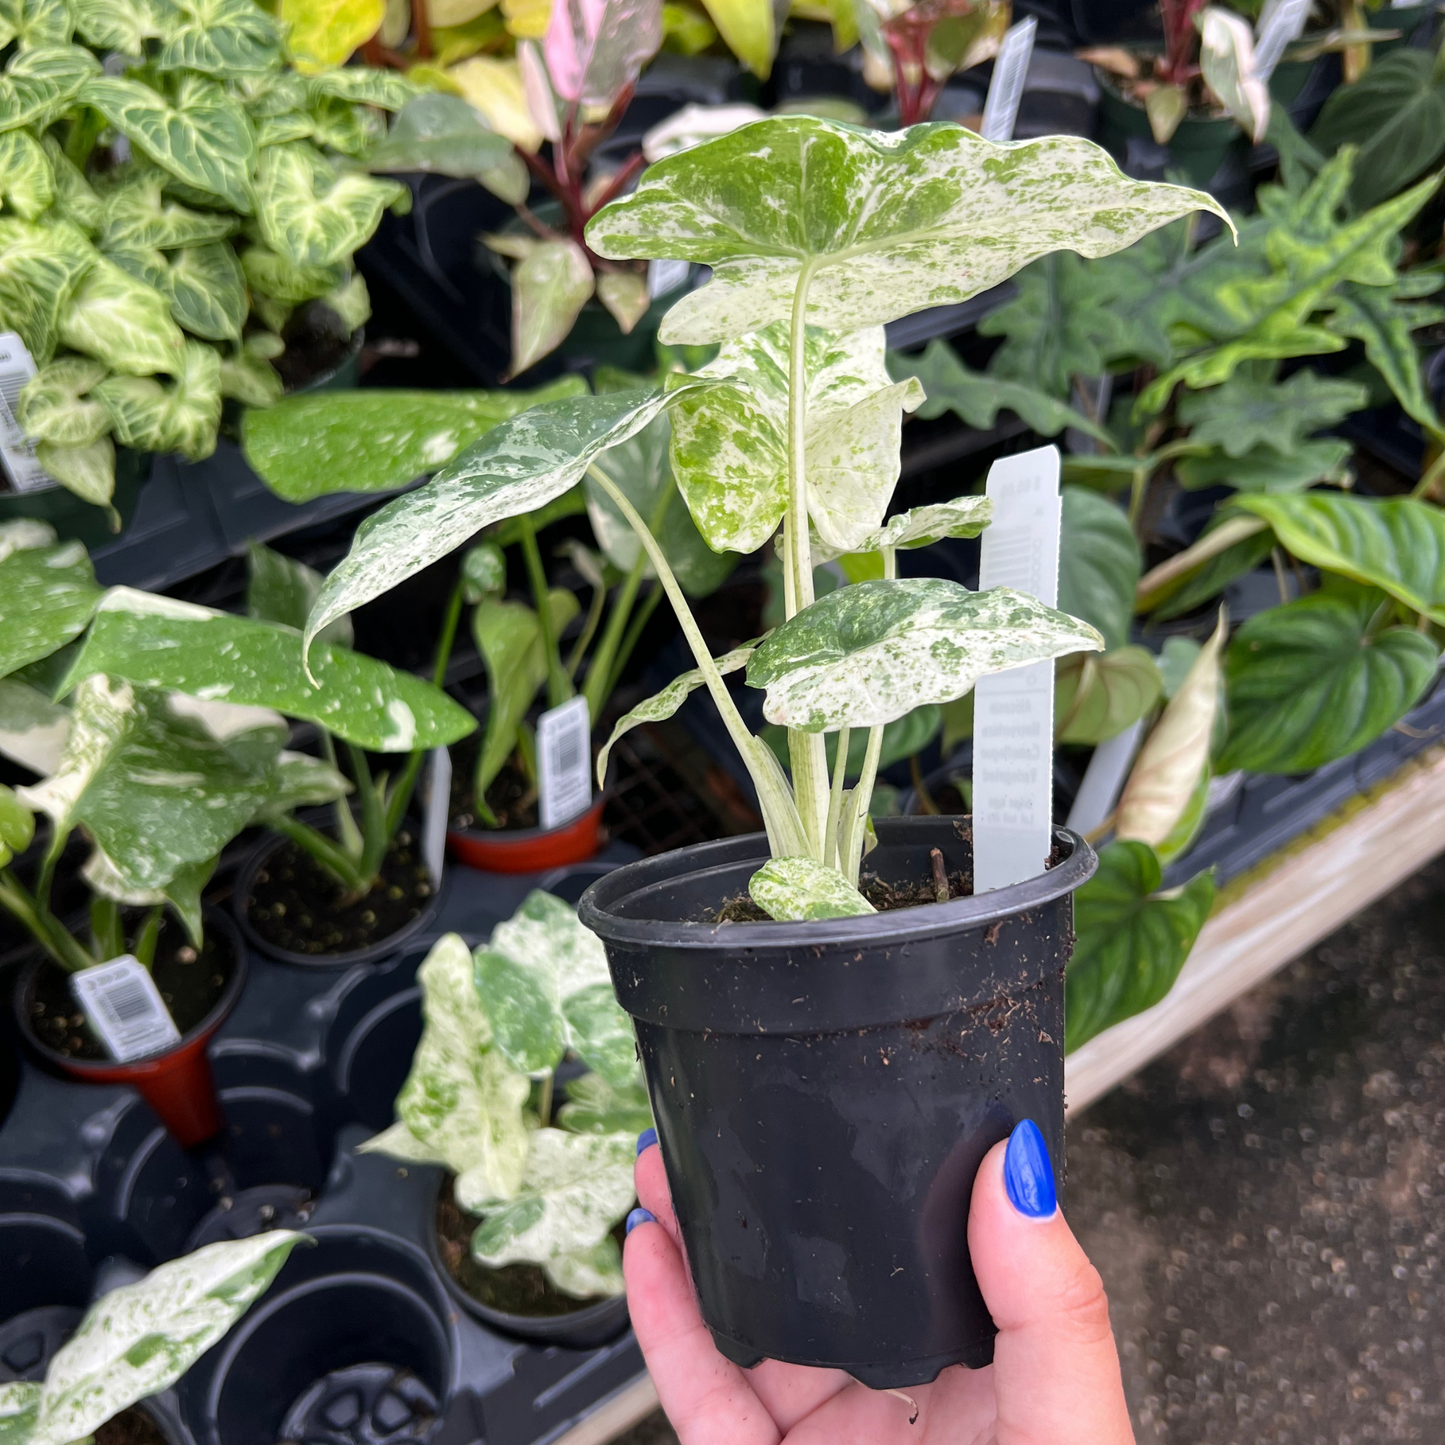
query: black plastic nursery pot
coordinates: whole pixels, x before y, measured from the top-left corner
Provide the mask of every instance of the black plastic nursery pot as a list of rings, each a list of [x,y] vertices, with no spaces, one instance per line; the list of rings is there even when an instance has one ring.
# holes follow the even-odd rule
[[[761,834],[705,844],[624,866],[596,881],[579,901],[579,918],[604,940],[617,997],[634,1022],[674,1203],[704,1319],[722,1353],[746,1368],[765,1358],[842,1369],[874,1389],[928,1382],[949,1364],[980,1367],[992,1359],[995,1328],[977,1286],[967,1247],[968,1202],[981,1158],[1024,1117],[1041,1127],[1055,1161],[1063,1160],[1064,968],[1073,945],[1072,894],[1095,870],[1096,856],[1081,836],[1059,828],[1052,868],[1034,879],[983,895],[853,918],[798,924],[701,922],[740,893],[769,854]],[[971,826],[966,819],[880,818],[867,871],[894,885],[929,878],[931,849],[941,849],[948,869],[972,876]]]

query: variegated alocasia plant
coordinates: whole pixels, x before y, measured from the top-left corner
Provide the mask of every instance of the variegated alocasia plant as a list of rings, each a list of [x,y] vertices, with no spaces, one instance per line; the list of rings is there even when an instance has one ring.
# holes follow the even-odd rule
[[[776,871],[795,871],[801,887],[769,891],[773,916],[806,916],[826,870],[840,874],[847,888],[826,890],[858,913],[870,907],[856,890],[883,727],[921,704],[960,698],[984,674],[1104,645],[1094,628],[1006,588],[977,594],[944,579],[896,578],[896,549],[978,532],[989,516],[986,502],[970,497],[888,518],[898,473],[901,414],[923,400],[916,378],[895,382],[884,367],[883,323],[928,306],[961,301],[1054,249],[1101,256],[1196,208],[1224,214],[1210,197],[1177,187],[1129,181],[1099,147],[1069,136],[998,146],[954,124],[921,125],[891,136],[808,116],[768,119],[656,163],[632,194],[603,209],[588,226],[587,242],[602,255],[674,258],[710,265],[713,279],[674,305],[660,331],[664,342],[722,343],[718,359],[699,376],[671,376],[665,388],[555,401],[501,424],[421,488],[370,517],[322,590],[307,626],[308,637],[498,519],[539,507],[587,473],[633,528],[662,580],[697,662],[696,674],[643,707],[655,717],[696,685],[706,685],[756,784]],[[606,453],[672,408],[674,472],[696,526],[715,550],[751,551],[781,530],[786,620],[746,657],[748,684],[766,689],[765,717],[788,727],[791,787],[773,753],[747,730],[656,538],[610,475]],[[883,576],[813,599],[816,556],[877,552]],[[840,761],[852,728],[870,730],[860,782],[848,792],[842,761],[828,778],[823,734],[838,731]]]
[[[294,1247],[308,1237],[292,1231],[277,1230],[242,1239],[211,1244],[160,1266],[136,1282],[111,1290],[90,1307],[70,1338],[50,1360],[43,1381],[0,1383],[0,1440],[7,1445],[76,1445],[132,1405],[169,1388],[209,1349],[219,1341],[269,1287]]]
[[[470,1243],[474,1259],[490,1267],[522,1262],[538,1265],[557,1288],[578,1298],[622,1293],[621,1258],[611,1232],[634,1200],[632,1173],[636,1136],[652,1122],[630,1023],[615,1000],[601,942],[578,922],[569,904],[534,890],[512,918],[496,926],[487,944],[471,952],[455,933],[438,940],[419,969],[425,1026],[406,1082],[396,1101],[398,1122],[363,1146],[404,1160],[443,1164],[455,1173],[454,1194],[461,1209],[482,1217]],[[553,1075],[568,1055],[588,1070],[566,1084],[567,1102],[554,1109]]]

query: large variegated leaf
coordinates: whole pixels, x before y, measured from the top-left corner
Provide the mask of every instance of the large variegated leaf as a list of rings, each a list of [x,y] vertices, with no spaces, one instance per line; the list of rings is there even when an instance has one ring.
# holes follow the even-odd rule
[[[876,910],[839,870],[806,856],[774,858],[752,875],[748,886],[751,899],[775,921],[810,921],[873,914]]]
[[[87,393],[108,376],[110,370],[104,363],[77,356],[67,356],[54,361],[39,371],[21,391],[16,408],[16,419],[30,438],[69,447],[84,446],[96,441],[110,429],[109,415],[100,403],[87,397]]]
[[[220,355],[212,347],[186,340],[181,361],[169,367],[176,379],[167,385],[151,377],[111,376],[94,389],[94,396],[107,411],[119,442],[136,450],[163,453],[175,450],[196,461],[213,453],[221,414]]]
[[[548,77],[558,97],[568,104],[610,107],[626,87],[636,82],[642,68],[661,46],[663,35],[661,0],[554,0],[543,49]]]
[[[0,133],[0,192],[6,208],[27,220],[34,220],[49,208],[55,199],[55,181],[50,162],[42,145],[28,131],[16,129]]]
[[[774,533],[788,504],[787,462],[789,343],[787,326],[775,325],[728,343],[697,375],[722,384],[681,403],[675,415],[671,458],[679,487],[701,534],[715,550],[754,551]],[[837,550],[848,551],[879,527],[899,474],[901,413],[922,401],[922,388],[912,379],[894,385],[885,366],[881,326],[842,334],[808,328],[805,359],[808,379],[806,465],[810,516],[823,541]]]
[[[396,182],[378,180],[353,172],[340,173],[318,150],[304,142],[268,147],[262,154],[255,185],[258,223],[264,240],[272,249],[299,266],[331,266],[347,259],[374,233],[383,209],[408,193]]]
[[[179,13],[171,0],[70,0],[78,31],[85,40],[100,51],[114,50],[125,56],[140,57],[145,54],[145,41],[162,37],[179,19]]]
[[[28,1445],[32,1438],[37,1418],[42,1390],[41,1384],[21,1380],[0,1384],[0,1445]]]
[[[565,1085],[568,1102],[562,1105],[556,1116],[559,1125],[574,1133],[610,1134],[615,1133],[638,1135],[652,1123],[652,1114],[644,1083],[640,1077],[622,1088],[614,1088],[595,1073],[586,1073]]]
[[[846,550],[851,553],[877,553],[889,549],[909,550],[927,546],[948,537],[967,538],[979,535],[991,519],[994,503],[985,496],[967,496],[943,503],[925,504],[890,518],[881,528],[864,536]],[[820,539],[814,550],[814,562],[827,561],[840,554],[839,549],[827,546]]]
[[[1006,278],[1039,254],[1066,248],[1094,258],[1119,250],[1165,222],[1201,208],[1229,219],[1219,204],[1201,192],[1126,179],[1101,147],[1067,135],[999,147],[960,126],[933,123],[890,134],[800,115],[764,120],[659,162],[646,171],[636,191],[604,208],[586,228],[591,249],[612,258],[675,257],[711,265],[713,281],[683,298],[665,318],[660,335],[667,342],[696,343],[726,340],[790,316],[799,279],[809,277],[807,320],[840,332],[884,323],[927,307],[961,301]]]
[[[0,677],[50,655],[83,632],[102,597],[84,547],[78,542],[55,543],[53,530],[38,523],[0,525],[0,618]]]
[[[37,445],[36,456],[39,463],[56,481],[84,500],[98,506],[108,506],[113,496],[115,475],[115,447],[109,436],[103,436],[87,444],[76,446],[63,446],[44,441]]]
[[[32,687],[14,677],[0,678],[0,753],[40,776],[45,777],[54,772],[59,765],[69,728],[69,712]]]
[[[169,1388],[231,1328],[268,1287],[296,1244],[307,1236],[281,1228],[247,1238],[211,1244],[158,1267],[136,1283],[112,1290],[91,1306],[73,1335],[47,1367],[35,1428],[27,1445],[66,1445],[86,1438],[131,1404]]]
[[[282,62],[277,22],[252,0],[175,0],[181,13],[180,24],[168,28],[154,64],[161,70],[197,71],[226,80],[246,73],[263,73],[277,68]]]
[[[75,26],[68,0],[4,0],[0,5],[0,46],[7,46],[18,39],[24,47],[67,44]]]
[[[254,132],[242,106],[219,87],[196,77],[184,76],[177,85],[174,101],[136,79],[101,76],[87,82],[82,97],[157,165],[184,183],[223,200],[234,212],[251,213],[250,171],[255,152]],[[253,5],[258,16],[267,17]]]
[[[41,130],[59,117],[90,78],[98,74],[100,63],[89,51],[75,45],[37,45],[17,49],[0,77],[0,132],[26,126]]]
[[[297,70],[306,75],[322,72],[342,64],[365,42],[375,35],[385,16],[385,0],[281,0],[278,10],[279,19],[286,28],[286,47]]]
[[[693,380],[673,392],[622,392],[560,399],[539,405],[499,424],[445,467],[428,485],[393,501],[359,527],[350,552],[329,575],[307,628],[307,637],[450,552],[488,524],[538,508],[569,490],[598,456],[647,426],[662,411],[710,383]]]
[[[395,118],[386,136],[368,153],[367,168],[375,172],[423,171],[456,177],[480,178],[500,165],[513,153],[510,141],[489,127],[478,110],[461,96],[432,92],[408,100]]]
[[[581,309],[592,296],[595,283],[591,264],[582,248],[570,239],[531,242],[511,275],[512,307],[512,346],[511,375],[519,375],[556,348],[571,331]]]
[[[38,365],[51,361],[59,339],[60,321],[78,284],[97,261],[97,254],[80,229],[65,221],[49,227],[32,225],[18,219],[0,217],[0,323],[19,334]]]
[[[235,215],[193,210],[163,197],[163,173],[152,170],[136,170],[121,183],[107,190],[102,202],[99,244],[107,251],[127,251],[198,246],[228,238],[240,227]]]
[[[269,708],[317,723],[335,735],[377,752],[407,752],[454,742],[476,727],[469,713],[428,682],[346,649],[316,643],[311,651],[312,684],[301,664],[301,636],[293,630],[119,587],[106,595],[58,696],[92,673],[104,672],[139,686],[172,689],[204,698]]]
[[[976,593],[945,579],[909,578],[857,584],[827,594],[784,623],[760,643],[747,667],[748,684],[768,689],[763,711],[769,721],[814,732],[885,724],[926,703],[944,703],[967,693],[981,676],[1083,650],[1103,650],[1103,641],[1093,628],[1008,587]]]
[[[322,583],[322,576],[304,563],[284,555],[252,539],[248,546],[247,615],[298,630],[302,628]],[[353,630],[349,618],[338,621],[319,639],[323,642],[350,648],[353,641]]]
[[[181,368],[185,355],[186,340],[171,318],[167,298],[104,256],[97,261],[76,290],[60,321],[59,336],[69,346],[103,361],[115,371],[143,377],[158,372],[174,374]]]
[[[398,488],[442,466],[500,422],[540,402],[587,392],[583,379],[568,376],[537,390],[483,392],[387,391],[384,406],[378,406],[374,395],[363,392],[335,392],[293,397],[265,411],[250,411],[243,420],[243,443],[248,461],[278,495],[295,504],[337,492],[371,492]]]

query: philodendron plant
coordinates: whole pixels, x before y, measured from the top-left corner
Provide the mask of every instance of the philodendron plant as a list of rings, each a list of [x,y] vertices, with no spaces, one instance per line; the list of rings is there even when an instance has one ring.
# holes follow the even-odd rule
[[[213,1244],[162,1265],[134,1283],[111,1290],[90,1307],[73,1334],[49,1362],[43,1381],[0,1383],[0,1441],[7,1445],[77,1445],[135,1403],[167,1390],[240,1319],[269,1286],[297,1243],[307,1237],[285,1229]]]
[[[461,1209],[483,1217],[470,1242],[474,1260],[491,1268],[521,1262],[538,1265],[557,1289],[579,1298],[623,1293],[620,1253],[611,1232],[634,1200],[632,1172],[637,1134],[652,1122],[629,1021],[616,1002],[601,941],[579,923],[569,904],[535,890],[474,954],[455,933],[438,940],[419,969],[425,1025],[407,1080],[395,1103],[398,1122],[363,1146],[411,1162],[442,1163],[455,1173],[454,1196]],[[555,1108],[554,1075],[568,1054],[587,1068],[566,1084],[567,1102]]]
[[[971,496],[887,517],[899,470],[900,417],[924,398],[916,379],[893,383],[884,366],[883,323],[928,306],[958,302],[1002,280],[1038,255],[1065,247],[1100,256],[1191,210],[1220,208],[1200,192],[1128,180],[1100,148],[1071,136],[995,146],[962,127],[935,123],[888,135],[808,116],[770,118],[655,164],[633,192],[592,220],[586,239],[600,254],[690,260],[711,266],[712,280],[674,305],[662,324],[663,341],[723,345],[717,359],[698,375],[669,377],[665,387],[566,400],[535,408],[496,428],[423,487],[370,517],[322,590],[307,625],[308,638],[495,520],[540,506],[588,473],[632,526],[664,585],[699,665],[617,725],[669,714],[694,688],[706,685],[755,783],[773,857],[753,883],[761,905],[777,919],[871,912],[857,887],[883,727],[921,704],[957,699],[985,674],[1104,645],[1094,628],[1008,588],[976,593],[945,579],[895,577],[896,549],[978,532],[988,519],[987,501]],[[607,451],[673,409],[672,467],[694,522],[713,549],[750,552],[782,532],[786,620],[763,641],[711,659],[662,548],[609,473]],[[766,689],[765,717],[788,728],[792,784],[769,749],[746,729],[723,677],[745,667],[748,684]],[[884,576],[814,599],[813,562],[822,556],[878,552]],[[870,730],[860,782],[846,791],[840,767],[829,781],[823,734],[840,732],[839,759],[852,728]]]

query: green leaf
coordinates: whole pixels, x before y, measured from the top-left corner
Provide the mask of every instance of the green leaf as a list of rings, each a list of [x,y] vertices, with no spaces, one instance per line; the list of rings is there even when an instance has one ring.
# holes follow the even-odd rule
[[[1200,874],[1174,895],[1157,896],[1162,875],[1159,860],[1146,843],[1115,841],[1100,850],[1098,872],[1074,894],[1076,942],[1066,975],[1066,1048],[1075,1049],[1110,1026],[1158,1004],[1173,985],[1212,907],[1215,890],[1212,873]]]
[[[34,220],[50,207],[55,197],[55,183],[52,169],[43,146],[25,130],[0,131],[0,192],[8,208],[27,220]]]
[[[87,444],[78,446],[62,446],[48,442],[38,443],[36,457],[42,467],[66,488],[84,500],[98,506],[108,506],[113,496],[115,475],[115,448],[110,438],[105,436]]]
[[[1312,145],[1329,154],[1348,144],[1360,147],[1350,194],[1356,209],[1364,210],[1392,196],[1425,172],[1445,150],[1445,78],[1436,74],[1435,58],[1429,51],[1400,47],[1374,61],[1360,79],[1333,92],[1308,135]]]
[[[72,348],[96,357],[114,370],[138,377],[158,372],[173,374],[190,363],[184,337],[171,318],[167,298],[105,257],[98,260],[76,290],[59,326],[59,338]]]
[[[472,717],[432,684],[344,648],[318,644],[312,650],[313,685],[302,668],[300,635],[287,629],[124,588],[109,591],[58,695],[63,695],[89,674],[101,671],[139,686],[173,689],[200,697],[266,707],[319,724],[333,734],[375,752],[406,752],[456,741],[476,727]]]
[[[330,266],[300,266],[257,243],[248,247],[242,255],[243,270],[253,291],[275,299],[289,307],[326,295],[346,281],[346,266],[340,263]]]
[[[778,28],[773,7],[769,0],[703,0],[708,15],[731,51],[756,76],[764,80],[768,78],[778,43]]]
[[[849,566],[849,559],[876,558],[876,554],[888,548],[910,550],[930,545],[947,537],[973,537],[979,535],[992,517],[993,504],[991,499],[981,496],[966,496],[948,502],[923,505],[893,516],[880,528],[855,543],[850,552],[839,554],[820,540],[815,542],[813,553],[815,562],[827,561],[838,555],[842,555],[845,571]],[[849,574],[849,581],[878,580],[880,573],[875,571],[866,577]]]
[[[196,336],[212,340],[239,340],[248,309],[245,280],[241,266],[232,247],[226,242],[181,249],[169,258],[168,288],[172,315],[183,328]]]
[[[910,578],[850,585],[821,598],[776,629],[760,643],[747,667],[747,683],[768,689],[763,711],[767,720],[805,731],[881,725],[927,702],[944,703],[970,690],[979,676],[1085,649],[1102,651],[1104,643],[1093,628],[1009,588],[997,588],[979,594],[942,578]]]
[[[61,317],[81,279],[90,271],[98,256],[80,229],[64,221],[47,228],[0,216],[0,322],[19,333],[38,366],[50,362],[58,343]]]
[[[1375,500],[1312,492],[1293,496],[1253,496],[1236,498],[1233,505],[1267,521],[1281,544],[1301,561],[1387,592],[1410,608],[1445,626],[1445,512],[1414,498]]]
[[[110,373],[103,363],[76,356],[66,356],[41,369],[21,390],[16,408],[16,419],[28,437],[66,447],[85,446],[96,441],[110,429],[110,419],[104,408],[96,401],[82,399]]]
[[[303,142],[267,147],[262,153],[255,183],[257,218],[264,243],[297,266],[326,267],[347,260],[374,233],[383,209],[408,193],[397,182],[377,180],[354,172],[339,172],[315,147]]]
[[[275,551],[252,539],[248,544],[248,581],[246,601],[248,616],[299,631],[303,626],[322,583],[321,575],[305,564]],[[354,641],[350,618],[337,620],[319,639],[323,642],[349,648]]]
[[[136,450],[156,452],[178,451],[194,461],[212,454],[221,417],[220,356],[213,348],[187,340],[181,362],[170,367],[176,378],[169,386],[149,377],[113,376],[94,388],[94,396],[107,410],[119,442]]]
[[[1275,544],[1272,534],[1266,529],[1237,542],[1208,560],[1176,589],[1162,594],[1164,601],[1152,609],[1155,621],[1164,621],[1189,613],[1223,592],[1233,581],[1253,570],[1269,558]],[[1164,644],[1167,651],[1171,643],[1180,639],[1172,639]]]
[[[182,77],[177,86],[174,102],[138,80],[100,76],[86,83],[81,99],[101,112],[109,122],[160,167],[184,183],[223,200],[233,210],[249,215],[251,208],[250,170],[255,156],[255,142],[250,123],[241,105],[218,86],[195,77]],[[258,17],[265,19],[264,12],[251,5]]]
[[[102,206],[99,198],[82,173],[69,159],[53,135],[46,135],[41,141],[50,166],[54,187],[56,216],[70,222],[88,235],[95,235],[101,224]]]
[[[39,131],[63,114],[77,94],[100,69],[99,61],[89,51],[74,45],[36,45],[19,48],[11,57],[0,80],[0,132],[27,126]]]
[[[267,72],[281,65],[280,39],[276,21],[251,0],[176,0],[183,17],[179,25],[168,29],[154,65],[160,70],[197,71],[227,80],[241,74]]]
[[[1159,670],[1152,655],[1138,646],[1124,646],[1100,655],[1081,653],[1065,658],[1058,664],[1055,695],[1055,738],[1060,744],[1095,745],[1118,734],[1151,711],[1160,696],[1162,685]]]
[[[75,1332],[47,1367],[36,1429],[29,1445],[61,1445],[82,1440],[134,1402],[169,1388],[242,1317],[268,1287],[296,1244],[306,1236],[279,1228],[244,1239],[211,1244],[153,1270],[137,1283],[112,1290],[91,1306]]]
[[[504,162],[513,152],[510,141],[489,128],[479,112],[460,96],[432,92],[409,99],[396,116],[386,136],[368,154],[366,165],[373,172],[421,171],[461,178],[480,178]]]
[[[474,605],[488,599],[501,597],[506,592],[507,570],[505,557],[500,547],[491,542],[480,542],[469,548],[463,555],[459,575],[464,587],[464,601]]]
[[[512,1068],[530,1076],[548,1075],[562,1059],[567,1045],[567,1029],[557,994],[555,973],[546,960],[534,960],[482,947],[474,953],[474,982],[493,1030],[496,1045]]]
[[[99,51],[113,50],[130,57],[139,57],[145,54],[147,40],[161,38],[179,20],[179,13],[169,0],[71,0],[76,26],[82,37]]]
[[[1058,610],[1082,619],[1098,630],[1110,650],[1124,647],[1127,642],[1141,566],[1140,550],[1125,512],[1106,497],[1077,485],[1062,488],[1062,514],[1058,585]]]
[[[192,210],[163,197],[163,173],[149,169],[130,173],[124,182],[107,190],[101,203],[100,244],[106,251],[133,251],[203,245],[228,238],[240,227],[235,215]]]
[[[38,1383],[15,1381],[0,1385],[0,1445],[27,1445],[32,1440],[43,1387]]]
[[[38,522],[0,524],[0,614],[6,621],[0,632],[0,676],[5,676],[56,651],[84,631],[102,596],[85,549],[78,541],[56,544],[53,529]]]
[[[233,398],[248,408],[264,409],[278,403],[284,395],[284,385],[279,375],[270,363],[270,357],[280,352],[270,350],[270,342],[279,342],[280,338],[268,333],[254,333],[228,355],[222,357],[220,371],[220,390],[223,398]],[[263,338],[263,348],[259,350],[255,344],[258,338]],[[243,412],[243,432],[247,414]]]
[[[887,368],[896,381],[912,375],[921,382],[927,397],[914,414],[923,419],[934,419],[951,410],[968,425],[984,432],[994,429],[1000,409],[1012,411],[1041,436],[1052,437],[1068,428],[1077,429],[1113,448],[1115,443],[1110,433],[1082,413],[1032,385],[991,374],[970,371],[945,341],[934,339],[918,358],[890,351]]]
[[[15,676],[0,679],[0,753],[42,777],[54,772],[59,763],[69,727],[69,711],[54,703],[43,693]]]
[[[24,47],[63,45],[70,41],[74,26],[70,7],[65,0],[0,0],[0,46],[7,46],[18,39]]]
[[[876,910],[838,869],[827,866],[808,856],[774,858],[753,874],[749,882],[749,894],[753,901],[776,921],[808,921],[873,914]]]
[[[1348,441],[1330,438],[1297,443],[1291,451],[1282,453],[1270,447],[1261,446],[1237,459],[1221,453],[1198,457],[1183,457],[1176,463],[1175,472],[1179,484],[1190,491],[1224,484],[1244,493],[1286,493],[1300,491],[1322,480],[1343,484],[1349,478],[1347,465],[1354,449]]]
[[[287,29],[286,46],[298,71],[309,74],[341,65],[363,44],[375,35],[385,15],[385,0],[281,0],[278,10],[279,18]]]
[[[13,790],[0,784],[0,867],[7,865],[16,855],[24,852],[29,846],[34,834],[34,819],[30,809],[20,802]],[[0,1442],[4,1440],[3,1423],[0,1423]],[[0,1422],[4,1420],[3,1405],[0,1405]],[[0,1394],[0,1403],[5,1398]]]
[[[665,317],[659,337],[666,343],[723,341],[789,317],[800,275],[810,275],[807,321],[841,332],[881,324],[929,306],[959,302],[1004,279],[1040,254],[1066,247],[1097,256],[1126,246],[1152,228],[1197,208],[1225,213],[1203,193],[1127,180],[1102,149],[1071,136],[997,147],[962,127],[946,124],[916,126],[899,133],[871,131],[803,115],[766,119],[658,162],[647,170],[635,191],[594,215],[585,233],[594,252],[616,259],[671,256],[711,265],[712,282],[680,300]]]
[[[580,311],[593,294],[595,282],[592,267],[584,251],[573,240],[532,241],[511,274],[512,312],[512,347],[511,376],[519,375],[557,347],[569,334]]]
[[[569,1132],[593,1134],[639,1134],[653,1123],[652,1114],[645,1086],[640,1077],[620,1088],[614,1088],[597,1074],[588,1072],[565,1085],[568,1102],[557,1111],[557,1123]]]
[[[497,425],[440,471],[431,483],[388,504],[359,526],[350,553],[328,577],[308,627],[308,636],[447,554],[489,524],[539,508],[572,488],[595,458],[644,428],[664,409],[710,383],[694,381],[672,392],[625,392],[557,399],[534,407]]]
[[[1268,448],[1280,453],[1294,452],[1311,432],[1334,425],[1367,405],[1368,391],[1358,383],[1325,377],[1305,368],[1282,382],[1240,371],[1216,388],[1184,395],[1177,404],[1178,421],[1192,428],[1190,440],[1221,448],[1229,458],[1240,459],[1256,448]]]
[[[1176,636],[1166,639],[1157,660],[1165,698],[1172,700],[1183,686],[1202,650],[1202,645],[1190,637]]]
[[[1377,612],[1390,605],[1383,592],[1344,583],[1259,614],[1243,623],[1224,660],[1229,712],[1229,738],[1219,766],[1263,773],[1304,773],[1359,750],[1399,720],[1418,701],[1435,677],[1438,651],[1428,637],[1406,626],[1389,626],[1375,631]]]
[[[306,92],[313,98],[327,96],[392,112],[400,111],[409,100],[426,91],[423,85],[394,70],[360,65],[348,65],[305,78]]]

